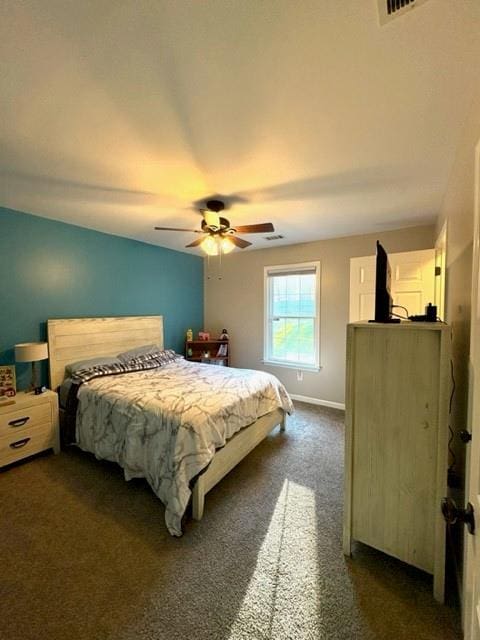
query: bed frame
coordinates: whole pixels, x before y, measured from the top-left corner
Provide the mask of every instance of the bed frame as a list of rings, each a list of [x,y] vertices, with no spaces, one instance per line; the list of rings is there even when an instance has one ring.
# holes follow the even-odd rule
[[[147,344],[155,344],[164,349],[163,324],[163,316],[127,316],[119,317],[60,319],[49,319],[47,324],[48,330],[50,388],[57,390],[65,378],[65,366],[70,363],[99,356],[114,356],[123,351]],[[192,514],[194,519],[199,520],[203,517],[205,495],[232,469],[266,437],[274,427],[279,425],[282,432],[286,428],[286,415],[282,409],[277,409],[244,428],[228,441],[226,445],[216,453],[206,471],[199,475],[193,488],[192,497]]]

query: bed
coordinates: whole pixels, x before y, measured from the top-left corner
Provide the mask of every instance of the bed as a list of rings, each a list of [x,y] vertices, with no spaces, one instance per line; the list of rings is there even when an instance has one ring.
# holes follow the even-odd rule
[[[113,460],[122,466],[127,480],[134,477],[144,477],[165,505],[167,527],[172,535],[182,536],[182,520],[188,503],[191,498],[193,519],[199,520],[203,517],[205,494],[277,426],[284,431],[287,413],[292,412],[292,404],[283,386],[275,377],[266,373],[193,363],[173,355],[159,366],[138,370],[129,370],[88,378],[74,391],[79,406],[75,411],[77,445],[101,459]],[[51,388],[57,390],[64,383],[66,364],[99,356],[115,356],[121,352],[148,344],[156,344],[163,350],[163,320],[161,316],[54,319],[48,321],[49,363]],[[65,423],[65,411],[61,409],[61,424]]]

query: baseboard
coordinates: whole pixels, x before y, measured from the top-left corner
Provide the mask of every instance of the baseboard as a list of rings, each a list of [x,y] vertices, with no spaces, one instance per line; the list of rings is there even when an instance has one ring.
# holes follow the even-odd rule
[[[324,406],[341,410],[345,410],[345,404],[343,403],[334,402],[306,396],[295,394],[289,394],[292,399],[311,404]]]

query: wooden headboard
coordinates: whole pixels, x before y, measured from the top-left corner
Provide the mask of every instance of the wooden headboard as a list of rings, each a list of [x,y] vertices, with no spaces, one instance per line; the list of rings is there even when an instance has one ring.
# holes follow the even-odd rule
[[[119,353],[136,347],[148,344],[156,344],[163,350],[163,316],[126,316],[122,317],[60,319],[49,319],[47,324],[48,330],[49,360],[50,388],[56,390],[65,378],[65,366],[74,362],[99,356],[115,356]]]

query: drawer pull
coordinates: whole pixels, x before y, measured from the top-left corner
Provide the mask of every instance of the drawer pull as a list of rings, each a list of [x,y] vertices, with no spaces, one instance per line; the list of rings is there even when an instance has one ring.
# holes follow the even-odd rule
[[[18,441],[10,444],[10,448],[14,449],[18,449],[23,447],[24,446],[29,442],[31,438],[25,438],[23,439]]]
[[[30,420],[30,419],[29,415],[25,417],[16,419],[9,422],[9,426],[14,427],[20,427],[24,425]]]

